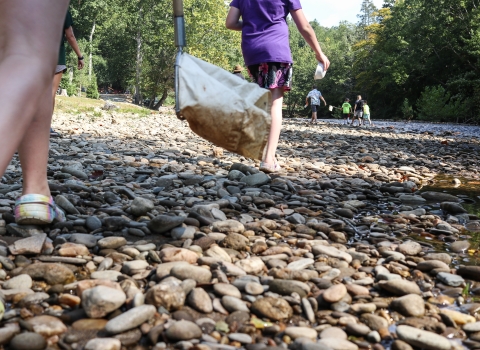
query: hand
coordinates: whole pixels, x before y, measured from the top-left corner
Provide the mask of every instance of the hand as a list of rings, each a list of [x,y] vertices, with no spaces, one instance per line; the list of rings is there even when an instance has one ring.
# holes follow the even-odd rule
[[[82,59],[83,60],[78,60],[78,66],[77,66],[80,71],[84,66],[84,60]]]
[[[324,70],[327,71],[330,65],[330,62],[328,58],[323,52],[318,52],[320,53],[316,53],[316,57],[317,61],[323,63],[324,67]]]

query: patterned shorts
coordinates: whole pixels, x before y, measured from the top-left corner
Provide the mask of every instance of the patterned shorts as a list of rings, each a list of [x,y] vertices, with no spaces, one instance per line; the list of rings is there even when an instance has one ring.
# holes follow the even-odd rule
[[[266,63],[262,63],[248,66],[249,74],[253,81],[263,88],[271,89],[278,88],[282,88],[286,91],[290,91],[291,87],[293,70],[293,65],[289,63],[271,62]]]

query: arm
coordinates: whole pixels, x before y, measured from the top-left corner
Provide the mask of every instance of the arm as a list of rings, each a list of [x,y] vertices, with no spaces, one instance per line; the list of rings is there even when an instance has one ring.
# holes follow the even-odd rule
[[[65,35],[68,42],[78,57],[83,57],[80,50],[77,42],[73,32],[73,28],[70,26],[69,28],[65,29]],[[83,60],[78,60],[78,69],[82,69],[84,66],[84,60],[82,59]]]
[[[243,23],[240,19],[241,14],[239,9],[235,7],[231,6],[227,16],[225,24],[227,29],[239,31],[243,30],[242,29]]]
[[[327,105],[325,100],[322,95],[321,97],[320,95],[320,99],[324,102],[325,106]]]
[[[322,62],[324,66],[325,71],[327,71],[331,62],[329,60],[322,51],[315,34],[314,30],[308,22],[306,18],[302,9],[298,9],[290,12],[293,19],[300,33],[303,37],[307,43],[312,49],[315,53],[317,61]]]

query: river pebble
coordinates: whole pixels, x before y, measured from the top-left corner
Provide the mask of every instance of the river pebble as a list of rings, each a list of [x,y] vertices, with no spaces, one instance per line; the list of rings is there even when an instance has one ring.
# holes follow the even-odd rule
[[[282,171],[273,175],[258,171],[258,162],[226,152],[195,136],[167,107],[162,112],[143,118],[98,108],[95,118],[88,118],[89,112],[56,115],[53,121],[64,137],[51,140],[48,168],[49,185],[55,202],[67,212],[67,221],[46,226],[16,225],[12,214],[15,200],[21,192],[20,162],[15,156],[0,183],[0,278],[2,303],[0,309],[0,345],[11,350],[28,343],[28,349],[62,348],[113,349],[140,347],[145,350],[170,348],[221,349],[300,349],[304,350],[361,349],[381,350],[388,344],[389,350],[452,349],[461,342],[475,348],[480,332],[475,316],[479,309],[476,298],[480,293],[477,243],[470,239],[472,232],[480,232],[480,220],[471,209],[478,201],[473,192],[463,191],[480,179],[476,167],[480,142],[468,127],[407,124],[379,122],[376,128],[355,128],[329,123],[308,126],[302,119],[285,119],[277,156]],[[460,179],[459,192],[449,191],[453,178]]]

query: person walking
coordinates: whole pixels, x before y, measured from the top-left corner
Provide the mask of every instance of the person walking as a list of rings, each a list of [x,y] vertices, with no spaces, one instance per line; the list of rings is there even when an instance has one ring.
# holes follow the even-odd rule
[[[243,74],[242,75],[243,67],[241,65],[237,65],[234,67],[233,74],[236,76],[244,80],[245,80],[245,78]]]
[[[344,125],[348,125],[350,121],[350,119],[349,117],[352,111],[352,108],[350,103],[348,102],[351,101],[347,97],[342,105],[342,113],[344,121]]]
[[[321,93],[314,84],[313,88],[308,94],[306,98],[306,106],[308,106],[308,99],[310,98],[311,101],[312,117],[310,124],[317,123],[317,111],[320,107],[321,103],[320,104],[320,100],[322,100],[326,107],[326,102]]]
[[[267,1],[255,0],[233,0],[230,4],[230,8],[225,22],[227,29],[242,31],[242,53],[249,73],[253,80],[261,87],[269,89],[272,94],[272,100],[271,113],[272,121],[265,154],[259,169],[265,172],[278,172],[280,168],[275,157],[281,129],[283,97],[285,92],[291,90],[292,72],[292,65],[293,61],[289,44],[289,30],[286,18],[290,14],[300,33],[315,53],[316,61],[324,63],[325,71],[329,68],[330,62],[322,51],[312,27],[308,22],[303,12],[300,0],[271,0]]]
[[[352,121],[351,125],[354,126],[354,123],[357,118],[358,120],[358,126],[361,126],[362,122],[363,112],[363,101],[361,95],[358,95],[354,107],[354,112]]]
[[[365,125],[367,120],[369,122],[369,126],[372,126],[372,123],[370,117],[370,108],[367,102],[367,100],[364,100],[363,113],[363,124]]]
[[[73,32],[73,20],[69,10],[67,12],[64,23],[62,38],[60,45],[59,55],[52,86],[53,106],[55,106],[55,102],[56,94],[60,84],[63,74],[67,70],[66,63],[66,52],[65,41],[67,41],[72,48],[76,54],[78,58],[77,68],[80,70],[84,67],[84,58],[81,52]],[[50,127],[50,137],[58,137],[61,135]]]
[[[23,181],[22,196],[17,199],[15,205],[15,217],[17,222],[22,224],[49,223],[56,219],[60,221],[66,220],[63,214],[56,206],[51,195],[47,180],[47,165],[49,149],[49,133],[52,110],[51,87],[59,50],[59,43],[62,26],[68,6],[68,0],[44,0],[40,1],[22,0],[0,1],[0,92],[0,144],[0,175],[4,173],[15,151],[18,151],[22,169]],[[28,97],[28,103],[24,102]]]

